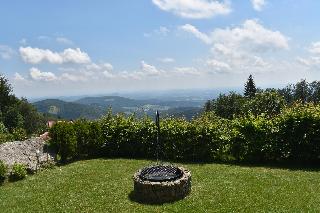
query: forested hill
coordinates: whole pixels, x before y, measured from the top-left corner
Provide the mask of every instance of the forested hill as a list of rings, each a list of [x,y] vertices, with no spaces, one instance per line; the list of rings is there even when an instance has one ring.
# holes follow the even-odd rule
[[[82,98],[74,102],[77,103],[88,105],[94,105],[102,107],[111,107],[116,110],[119,108],[136,107],[142,107],[146,105],[155,105],[164,107],[166,106],[171,108],[174,107],[202,107],[204,103],[204,100],[181,100],[181,98],[174,100],[149,99],[143,100],[139,100],[128,98],[117,96],[105,96],[101,97],[90,97]]]
[[[32,104],[37,108],[37,110],[43,113],[47,113],[51,115],[53,115],[59,118],[68,119],[76,119],[80,118],[95,119],[101,117],[105,111],[105,110],[99,107],[86,105],[72,102],[66,102],[61,100],[55,99],[45,99],[47,100],[39,101]]]
[[[181,117],[185,116],[188,119],[200,112],[204,103],[200,101],[180,100],[170,100],[164,101],[155,99],[143,100],[138,100],[116,96],[105,96],[101,97],[90,97],[82,98],[73,102],[68,102],[57,99],[48,99],[32,103],[40,112],[49,114],[64,119],[76,119],[80,118],[95,119],[100,118],[111,107],[113,113],[117,113],[121,112],[126,114],[130,114],[134,113],[140,116],[147,114],[153,117],[155,110],[159,110],[165,115],[169,115]]]
[[[142,106],[146,104],[146,101],[136,100],[128,98],[126,98],[118,96],[105,96],[101,97],[86,97],[75,101],[75,103],[87,105],[96,106],[106,108],[112,107],[115,111],[120,111],[122,110],[118,108],[127,107],[138,107]]]

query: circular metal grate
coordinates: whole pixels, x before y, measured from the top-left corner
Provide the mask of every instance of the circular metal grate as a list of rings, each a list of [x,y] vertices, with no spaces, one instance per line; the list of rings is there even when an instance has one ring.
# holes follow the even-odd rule
[[[153,182],[172,181],[182,177],[183,173],[182,172],[179,168],[173,166],[167,165],[157,165],[153,166],[147,167],[143,169],[142,170],[139,176],[142,180],[145,180]]]

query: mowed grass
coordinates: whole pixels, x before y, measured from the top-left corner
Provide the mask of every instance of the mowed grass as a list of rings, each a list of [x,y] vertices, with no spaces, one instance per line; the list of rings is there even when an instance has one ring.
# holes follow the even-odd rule
[[[186,198],[177,202],[160,205],[152,205],[142,204],[132,201],[129,196],[133,189],[132,176],[136,170],[151,163],[150,161],[117,159],[113,160],[97,159],[93,160],[81,161],[29,176],[25,180],[13,183],[7,183],[0,188],[0,212],[299,212],[303,211],[320,212],[320,172],[312,171],[277,169],[258,167],[251,167],[217,164],[189,164],[183,165],[192,172],[192,193]]]

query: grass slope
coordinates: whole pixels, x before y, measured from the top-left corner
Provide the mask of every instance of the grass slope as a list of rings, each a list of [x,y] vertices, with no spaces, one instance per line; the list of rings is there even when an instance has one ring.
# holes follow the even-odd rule
[[[320,212],[320,173],[313,171],[275,169],[260,167],[248,167],[213,164],[190,164],[184,166],[192,171],[192,193],[186,199],[173,203],[161,205],[152,205],[140,204],[130,200],[129,195],[133,188],[132,176],[135,171],[142,167],[150,164],[152,162],[139,160],[125,160],[121,159],[111,160],[99,159],[95,160],[81,161],[51,170],[41,172],[22,181],[13,183],[7,183],[0,188],[0,212],[298,212],[305,211]]]

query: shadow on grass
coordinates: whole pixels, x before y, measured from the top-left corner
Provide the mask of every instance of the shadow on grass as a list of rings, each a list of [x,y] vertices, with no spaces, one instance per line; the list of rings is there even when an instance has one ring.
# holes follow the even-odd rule
[[[130,201],[145,205],[162,206],[160,205],[167,204],[172,204],[176,202],[185,199],[183,198],[178,199],[168,202],[164,202],[150,201],[146,201],[139,198],[136,193],[132,190],[128,195],[128,197]]]
[[[266,162],[268,163],[260,162],[253,163],[251,162],[211,162],[213,163],[223,165],[233,166],[250,167],[262,167],[272,169],[284,169],[292,171],[298,171],[315,172],[319,172],[320,170],[320,163],[312,162],[295,162],[289,161],[291,162],[280,162],[282,163],[276,162]]]
[[[196,161],[174,160],[163,159],[160,161],[155,160],[157,159],[151,158],[146,158],[120,157],[110,156],[112,157],[100,156],[96,157],[80,157],[63,163],[58,161],[56,165],[59,166],[63,166],[72,163],[84,160],[102,159],[109,160],[116,160],[120,159],[129,160],[139,160],[148,161],[152,164],[163,163],[167,164],[182,165],[186,164],[193,165],[204,166],[210,164],[215,164],[232,166],[255,167],[262,167],[272,169],[285,169],[293,171],[320,172],[320,160],[317,162],[302,162],[298,160],[295,161],[293,160],[281,162],[239,162],[234,160],[228,161]]]

